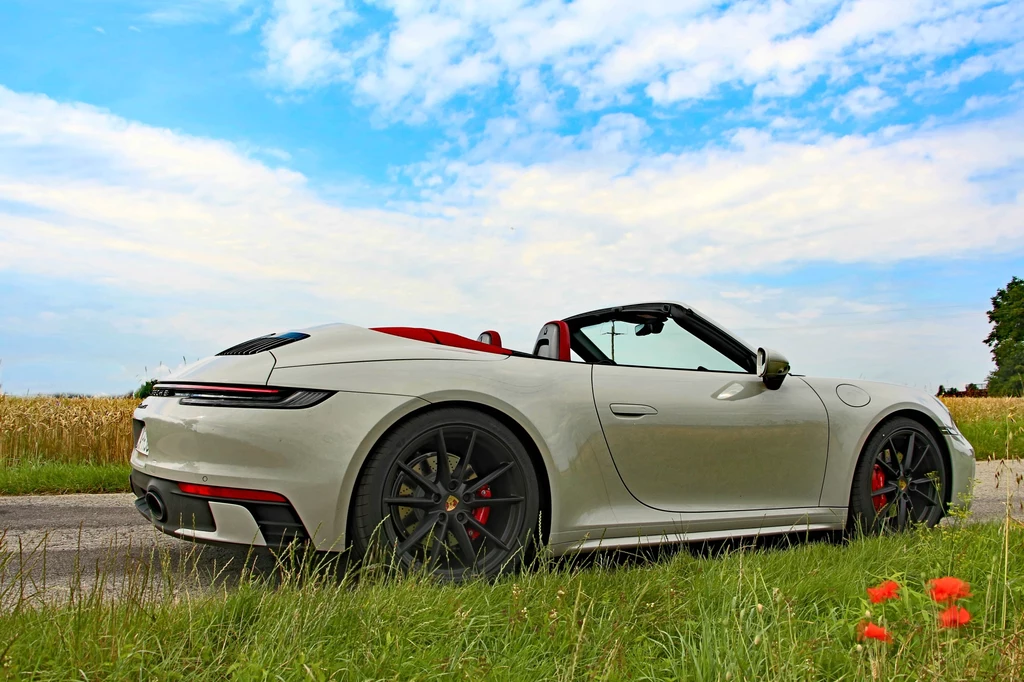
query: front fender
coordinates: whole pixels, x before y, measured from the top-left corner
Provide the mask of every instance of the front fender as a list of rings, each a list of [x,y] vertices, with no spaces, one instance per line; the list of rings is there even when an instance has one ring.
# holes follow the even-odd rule
[[[848,507],[854,471],[867,440],[881,423],[899,413],[911,413],[933,424],[949,457],[951,484],[948,493],[952,500],[957,500],[958,495],[968,489],[973,472],[973,451],[968,455],[971,462],[969,468],[960,460],[967,456],[966,441],[960,446],[947,432],[952,423],[948,415],[930,395],[917,389],[884,383],[835,379],[805,378],[806,382],[817,392],[825,406],[829,417],[829,456],[820,501],[821,506]],[[836,389],[851,385],[863,390],[871,399],[866,405],[855,407],[843,401]]]

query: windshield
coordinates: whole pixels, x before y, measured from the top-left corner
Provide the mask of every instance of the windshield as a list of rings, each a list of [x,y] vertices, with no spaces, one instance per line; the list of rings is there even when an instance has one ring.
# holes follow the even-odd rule
[[[674,319],[649,317],[640,323],[634,316],[633,320],[615,319],[579,328],[577,333],[581,335],[609,361],[622,365],[677,369],[729,372],[747,372],[745,368],[691,333],[678,324]]]

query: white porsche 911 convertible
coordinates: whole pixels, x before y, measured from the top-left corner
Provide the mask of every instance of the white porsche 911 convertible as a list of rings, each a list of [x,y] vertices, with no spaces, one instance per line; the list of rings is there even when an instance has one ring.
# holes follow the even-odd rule
[[[878,383],[790,376],[787,360],[773,350],[754,349],[681,302],[655,302],[596,310],[544,324],[531,354],[505,349],[494,330],[472,338],[423,328],[367,328],[338,324],[261,337],[236,345],[161,382],[134,413],[135,444],[131,481],[139,511],[162,531],[189,540],[274,546],[298,540],[319,550],[363,552],[378,541],[402,563],[454,579],[470,574],[490,575],[515,564],[536,537],[555,552],[827,529],[902,530],[914,524],[935,524],[967,491],[975,471],[974,453],[941,402],[920,390]]]

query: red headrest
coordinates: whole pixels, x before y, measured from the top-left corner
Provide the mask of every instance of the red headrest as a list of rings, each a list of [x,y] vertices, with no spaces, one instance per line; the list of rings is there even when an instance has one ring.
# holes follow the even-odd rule
[[[500,334],[496,331],[492,330],[487,330],[480,334],[477,339],[478,342],[494,346],[500,348],[502,347],[502,342]]]
[[[535,344],[534,355],[564,361],[571,361],[569,331],[568,325],[563,321],[559,320],[547,323],[542,327]]]

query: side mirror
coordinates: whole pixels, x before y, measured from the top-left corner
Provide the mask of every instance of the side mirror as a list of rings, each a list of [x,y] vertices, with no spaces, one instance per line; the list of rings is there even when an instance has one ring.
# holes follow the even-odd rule
[[[791,369],[788,361],[782,354],[770,349],[759,348],[757,352],[756,369],[758,376],[762,378],[766,387],[771,390],[778,390]]]

